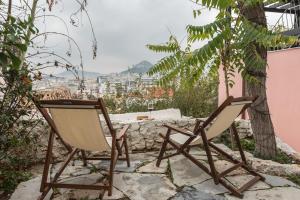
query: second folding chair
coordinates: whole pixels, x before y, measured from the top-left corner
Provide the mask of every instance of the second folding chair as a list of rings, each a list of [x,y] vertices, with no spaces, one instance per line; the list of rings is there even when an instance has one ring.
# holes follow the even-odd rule
[[[244,153],[242,149],[238,133],[234,123],[236,118],[248,108],[256,99],[252,97],[246,97],[234,98],[231,96],[224,101],[224,102],[208,119],[201,124],[200,121],[197,122],[193,132],[167,125],[164,126],[168,128],[166,135],[160,134],[164,139],[158,158],[156,165],[159,166],[162,159],[164,159],[181,154],[183,155],[212,177],[215,184],[221,184],[226,188],[234,195],[240,198],[243,198],[243,192],[259,181],[265,179],[260,174],[254,171],[247,165],[247,161]],[[233,131],[234,137],[236,143],[241,157],[241,161],[234,158],[211,142],[211,140],[219,135],[229,128]],[[227,174],[241,167],[255,177],[239,188],[236,187],[230,183],[224,178]],[[217,171],[212,157],[211,148],[225,157],[235,165],[221,172]],[[190,148],[195,147],[201,147],[205,149],[208,161],[209,168],[199,161],[189,153]],[[168,155],[164,155],[168,144],[175,148],[178,152]],[[172,131],[177,133],[171,134]]]

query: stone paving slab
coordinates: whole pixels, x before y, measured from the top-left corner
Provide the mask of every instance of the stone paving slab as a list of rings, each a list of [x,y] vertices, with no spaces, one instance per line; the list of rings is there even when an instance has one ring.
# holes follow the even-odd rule
[[[162,160],[159,167],[156,167],[156,160],[146,164],[143,166],[142,166],[137,169],[137,172],[142,173],[166,173],[168,165],[168,160],[166,159],[164,160]]]
[[[173,197],[169,200],[225,200],[225,198],[221,196],[214,195],[209,193],[206,193],[200,190],[198,190],[194,188],[189,186],[185,186],[184,188]]]
[[[41,194],[40,192],[41,176],[39,176],[37,177],[32,179],[25,182],[20,183],[12,195],[10,199],[11,200],[29,200],[38,199]],[[51,189],[44,199],[45,200],[49,200],[53,192]]]
[[[230,182],[237,187],[241,187],[242,186],[249,181],[255,177],[251,175],[237,175],[235,176],[227,176],[226,179]],[[260,181],[254,185],[247,190],[259,190],[272,188],[269,185],[264,182]]]
[[[278,187],[291,186],[299,188],[299,186],[292,182],[286,179],[281,177],[275,176],[265,174],[261,174],[267,179],[265,179],[265,183],[266,183],[273,187]]]
[[[210,179],[206,181],[199,184],[193,185],[193,189],[194,188],[199,191],[201,191],[207,193],[216,195],[217,194],[221,194],[228,193],[228,191],[225,187],[220,184],[216,185],[213,180],[214,179]]]
[[[247,191],[244,193],[244,197],[243,200],[298,200],[300,196],[300,190],[293,187],[275,187],[275,188],[264,190],[251,191]],[[239,198],[229,195],[225,194],[225,196],[227,199],[228,200],[240,200]]]
[[[218,160],[214,162],[215,167],[217,171],[221,172],[224,171],[229,168],[233,166],[234,164],[228,161],[224,160]],[[244,174],[247,172],[240,167],[239,168],[227,174],[230,176],[235,175]]]
[[[76,176],[89,174],[91,173],[90,169],[83,166],[83,162],[81,161],[78,161],[74,162],[74,165],[70,164],[65,168],[59,179],[59,180],[70,177],[71,176]],[[58,163],[50,167],[51,178],[53,178],[55,174],[61,167],[63,163]]]
[[[206,152],[202,149],[197,147],[194,147],[190,149],[190,154],[195,155],[199,155],[206,156]],[[219,155],[213,152],[211,152],[212,156],[216,156]]]
[[[147,153],[142,153],[130,154],[130,167],[127,167],[127,162],[125,161],[117,161],[116,167],[115,168],[115,172],[125,172],[129,173],[134,172],[141,166],[146,162],[151,162],[155,160],[157,156],[158,153],[156,152],[145,152]],[[98,169],[104,169],[102,170],[108,169],[108,168],[110,165],[110,161],[106,160],[101,160],[103,161],[93,161],[93,165]]]
[[[166,200],[176,194],[176,188],[165,175],[153,174],[126,173],[122,173],[114,175],[114,183],[115,187],[122,191],[127,196],[132,200]]]
[[[203,182],[211,178],[210,176],[197,166],[188,159],[181,155],[177,155],[179,156],[171,157],[170,160],[170,166],[174,181],[174,183],[178,186],[188,185],[192,185]]]
[[[179,155],[168,159],[163,160],[160,167],[155,166],[158,152],[148,152],[144,153],[131,154],[131,167],[127,168],[125,161],[119,161],[116,167],[116,171],[114,175],[114,182],[113,195],[109,197],[105,192],[104,200],[203,200],[221,200],[225,199],[230,200],[235,200],[240,199],[230,195],[227,189],[220,185],[215,185],[211,177],[193,163],[183,156]],[[260,182],[245,192],[244,200],[291,200],[297,200],[300,196],[300,187],[285,178],[263,174],[266,178],[266,182]],[[78,184],[99,184],[105,176],[101,175],[107,172],[101,169],[108,167],[109,162],[97,161],[89,161],[88,166],[84,167],[82,161],[78,160],[74,162],[74,166],[70,165],[67,168],[62,180],[59,182]],[[35,199],[40,195],[39,191],[41,175],[31,180],[20,184],[17,189],[11,197],[11,200],[30,200]],[[94,200],[99,198],[101,191],[90,190],[58,189],[55,193],[52,199],[57,200]],[[253,176],[245,174],[244,170],[238,170],[225,178],[233,184],[240,186],[252,178]],[[219,160],[215,155],[216,163],[216,169],[223,171],[232,165],[229,161]],[[204,165],[208,165],[205,161],[205,152],[199,150],[192,152],[197,159],[201,160]],[[51,174],[52,178],[62,163],[56,163],[51,169]],[[49,195],[46,200],[50,200],[50,193]]]
[[[114,187],[113,188],[111,197],[110,195],[109,197],[107,192],[105,192],[104,198],[103,196],[103,200],[117,200],[121,199],[123,200],[127,197],[123,194],[123,192],[118,189]]]
[[[100,193],[100,191],[94,190],[79,190],[71,189],[59,188],[58,190],[62,197],[66,199],[85,199],[83,198],[90,199],[96,199],[99,197]],[[65,179],[60,183],[71,184],[78,184],[89,185],[93,184],[97,185],[97,183],[99,184],[104,177],[104,176],[99,173],[92,173],[92,174],[77,176],[79,177],[73,177],[66,179]]]
[[[118,161],[116,164],[115,168],[115,172],[126,172],[128,173],[135,172],[137,168],[143,164],[143,162],[139,160],[134,160],[130,162],[130,167],[127,167],[127,162],[125,161]],[[110,161],[106,160],[102,160],[104,161],[98,161],[98,164],[96,164],[96,168],[104,170],[108,169],[110,165]]]

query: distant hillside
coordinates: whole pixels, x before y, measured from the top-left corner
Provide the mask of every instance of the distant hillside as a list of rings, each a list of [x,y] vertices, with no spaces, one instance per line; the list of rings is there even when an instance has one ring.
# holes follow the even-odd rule
[[[54,75],[58,77],[60,77],[69,78],[71,78],[69,79],[74,78],[74,74],[70,71],[66,71],[62,72]],[[101,75],[103,74],[97,72],[83,71],[84,73],[84,77],[87,78],[96,78]],[[80,69],[78,72],[79,77],[81,78],[82,76],[82,72]]]
[[[154,65],[147,61],[143,61],[139,63],[134,65],[127,70],[120,72],[122,74],[126,74],[130,72],[131,73],[145,73],[149,71],[149,69]]]
[[[139,63],[134,65],[127,70],[125,70],[117,73],[123,74],[134,73],[140,74],[141,73],[143,74],[149,71],[149,69],[154,65],[147,61],[143,61]],[[56,74],[53,75],[56,77],[62,77],[68,79],[72,79],[74,78],[74,74],[70,71],[63,71],[63,72]],[[87,79],[93,79],[99,77],[97,76],[105,75],[97,72],[84,71],[84,77]],[[78,72],[80,78],[82,78],[82,72],[80,69]]]

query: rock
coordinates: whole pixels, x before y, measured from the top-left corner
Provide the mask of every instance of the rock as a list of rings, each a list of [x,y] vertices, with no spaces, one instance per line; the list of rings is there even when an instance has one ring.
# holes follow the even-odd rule
[[[299,165],[300,161],[300,153],[296,152],[292,154],[291,156],[295,161],[296,159],[296,161]]]
[[[189,120],[176,120],[176,124],[180,127],[185,127],[189,124]]]
[[[280,176],[296,175],[299,176],[300,174],[300,166],[296,164],[282,164],[269,160],[262,160],[257,158],[253,158],[253,156],[251,160],[252,162],[252,167],[258,171],[262,173]]]
[[[10,199],[11,200],[29,200],[38,199],[41,194],[39,191],[40,191],[40,187],[42,175],[37,177],[32,179],[28,181],[20,183],[12,195]],[[53,192],[51,189],[45,198],[43,199],[48,200],[49,200]]]
[[[213,180],[214,179],[210,179],[206,181],[199,184],[193,185],[193,186],[196,190],[211,194],[223,194],[229,191],[224,187],[224,186],[220,184],[216,185]]]
[[[227,180],[235,186],[239,188],[249,181],[255,177],[251,175],[238,175],[236,176],[230,176],[226,177]],[[271,187],[265,183],[261,181],[260,181],[248,189],[249,191],[253,190],[257,190],[268,189]]]
[[[296,164],[282,164],[269,160],[264,160],[257,158],[253,157],[253,155],[247,152],[245,152],[248,164],[250,164],[253,169],[257,171],[265,174],[269,174],[279,176],[283,176],[294,175],[299,176],[300,174],[300,165]],[[235,151],[233,151],[223,144],[214,144],[230,155],[237,159],[241,159],[240,158],[239,152]]]
[[[192,187],[187,187],[187,186],[185,187],[173,197],[169,200],[224,200],[224,197],[215,195],[208,193],[203,192],[203,191],[196,189]]]
[[[138,122],[134,122],[136,123],[131,123],[130,126],[129,130],[132,131],[138,131],[140,128],[140,126]]]
[[[167,199],[171,197],[176,194],[176,188],[165,175],[153,174],[125,173],[121,173],[119,174],[115,174],[114,183],[115,187],[121,191],[132,200],[162,200]]]
[[[296,188],[292,187],[275,187],[275,188],[264,190],[251,191],[247,191],[244,193],[244,197],[243,200],[256,200],[254,199],[261,200],[294,200],[299,199],[300,194],[300,190]],[[226,199],[229,200],[240,200],[240,198],[235,197],[228,194],[225,194]]]
[[[287,144],[282,141],[279,137],[276,137],[276,144],[279,149],[285,153],[290,156],[294,154],[295,153],[297,152],[291,147]]]
[[[203,182],[211,178],[209,175],[196,165],[182,155],[178,155],[170,158],[170,163],[171,171],[174,182],[177,186],[190,185],[191,185]],[[204,163],[202,163],[206,165],[208,164]]]
[[[299,187],[299,186],[292,182],[286,179],[281,177],[275,176],[265,174],[261,174],[265,177],[265,182],[273,187],[281,187],[288,186]]]

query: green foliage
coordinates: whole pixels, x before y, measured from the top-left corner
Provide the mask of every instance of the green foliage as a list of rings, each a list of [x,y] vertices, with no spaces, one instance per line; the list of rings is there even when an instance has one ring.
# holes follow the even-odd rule
[[[188,87],[181,87],[175,91],[173,99],[173,104],[175,108],[179,108],[183,116],[202,117],[207,117],[216,109],[217,105],[217,98],[218,82],[217,77],[211,78],[205,77],[207,78],[202,78],[196,86]]]
[[[170,53],[170,55],[161,59],[153,68],[149,73],[150,75],[157,74],[162,74],[159,84],[167,84],[171,82],[176,78],[180,77],[181,80],[185,80],[191,85],[196,85],[198,80],[203,76],[210,75],[216,75],[219,67],[222,63],[227,71],[226,78],[229,86],[233,86],[233,77],[236,70],[240,73],[249,81],[256,82],[255,74],[253,73],[254,69],[258,69],[266,66],[266,60],[261,57],[255,44],[262,48],[287,47],[293,44],[297,41],[296,37],[285,36],[277,32],[268,30],[267,27],[254,24],[246,19],[241,10],[241,6],[244,9],[263,2],[262,0],[198,0],[195,2],[210,9],[217,9],[219,12],[216,18],[212,23],[200,26],[187,25],[188,41],[186,50],[181,50],[179,44],[174,36],[171,36],[168,42],[163,45],[146,45],[151,50],[158,53]],[[196,43],[202,41],[208,42],[201,47],[192,51],[190,48],[191,44]],[[201,12],[197,9],[194,13],[194,17],[201,16]],[[228,12],[228,7],[231,7],[232,15]],[[252,68],[245,68],[245,66],[251,66]]]
[[[190,76],[192,70],[187,62],[189,57],[191,56],[191,46],[189,45],[183,50],[181,49],[178,41],[174,36],[170,36],[169,40],[166,44],[160,45],[147,45],[148,48],[153,51],[158,53],[163,52],[172,54],[162,59],[151,68],[148,72],[149,75],[159,74],[162,76],[158,82],[159,85],[164,86],[170,86],[170,82],[173,86],[177,84],[180,85],[186,85],[188,81],[188,77]]]
[[[272,160],[279,163],[284,164],[293,164],[294,162],[292,158],[285,153],[278,149],[277,150],[276,156],[272,159]]]
[[[250,153],[254,153],[255,149],[255,141],[252,139],[247,139],[243,138],[245,139],[241,139],[241,144],[244,150],[250,152]]]
[[[179,108],[183,116],[203,117],[207,117],[217,106],[217,97],[218,81],[216,76],[214,77],[210,77],[202,78],[199,82],[197,86],[187,87],[182,86],[175,90],[173,97],[163,96],[160,98],[151,98],[153,99],[144,98],[143,95],[137,92],[133,92],[133,94],[137,94],[133,97],[128,97],[118,98],[106,96],[103,97],[105,103],[110,113],[117,113],[140,112],[144,112],[148,111],[148,103],[149,101],[153,102],[153,106],[155,110],[159,110],[171,108]]]
[[[296,184],[300,186],[300,176],[296,175],[290,175],[287,177],[288,179],[289,180]]]
[[[39,122],[31,119],[32,113],[28,108],[30,100],[32,96],[32,79],[28,68],[28,64],[24,62],[24,59],[22,55],[24,55],[30,42],[30,38],[28,37],[28,33],[36,33],[36,29],[33,26],[31,20],[25,21],[12,17],[8,17],[8,20],[0,26],[0,83],[0,111],[0,166],[0,189],[10,193],[20,181],[26,180],[29,176],[28,174],[23,172],[31,163],[35,150],[34,145],[36,141],[36,136],[31,133],[32,128]]]
[[[142,97],[144,96],[132,97],[127,97],[121,98],[123,99],[112,97],[107,96],[103,97],[104,102],[110,113],[119,114],[123,113],[140,112],[147,112],[148,110],[148,100],[144,98]],[[155,109],[156,110],[160,110],[169,108],[173,108],[173,102],[171,98],[164,97],[160,99],[154,99],[150,100],[154,103],[153,105]]]
[[[200,3],[204,6],[208,8],[216,8],[222,10],[223,10],[233,5],[236,2],[233,0],[197,0],[194,2],[199,3]]]
[[[107,108],[108,108],[109,112],[114,113],[115,113],[115,112],[117,109],[117,103],[115,99],[108,96],[104,96],[103,98],[103,102],[104,101]]]
[[[0,180],[3,179],[3,182],[0,181],[0,187],[4,192],[11,193],[9,192],[15,191],[14,190],[20,182],[27,181],[32,175],[29,173],[21,171],[2,170],[1,170],[0,171],[0,175],[1,179]]]

